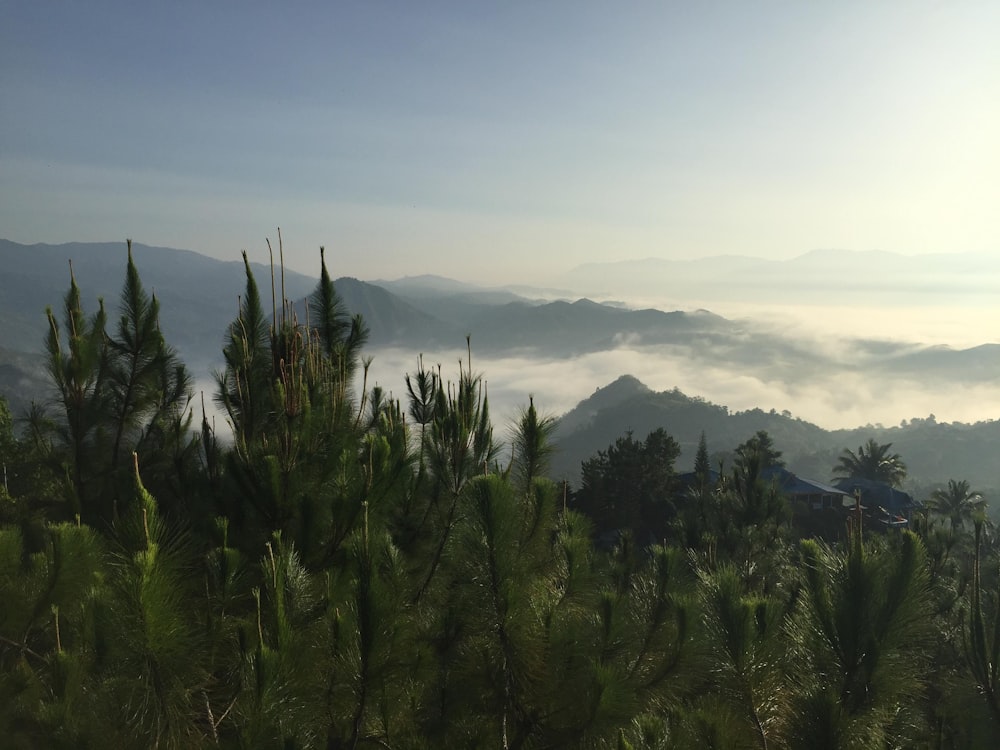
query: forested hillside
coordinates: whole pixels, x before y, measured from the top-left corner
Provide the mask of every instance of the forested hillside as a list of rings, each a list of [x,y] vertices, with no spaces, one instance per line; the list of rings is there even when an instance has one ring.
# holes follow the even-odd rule
[[[678,462],[687,469],[692,466],[701,433],[707,434],[713,466],[722,461],[731,464],[734,446],[761,430],[768,432],[783,451],[787,465],[798,474],[828,482],[839,453],[845,447],[857,447],[870,437],[891,444],[910,460],[906,487],[922,499],[952,476],[964,476],[988,496],[1000,500],[1000,465],[995,458],[1000,452],[1000,421],[990,419],[971,424],[937,422],[933,415],[905,420],[898,426],[869,425],[848,430],[827,430],[786,413],[759,410],[736,411],[675,390],[655,393],[631,376],[625,376],[601,389],[561,418],[554,437],[557,449],[553,459],[553,474],[579,484],[581,462],[619,435],[631,432],[640,437],[658,428],[665,428],[677,441],[682,451]]]
[[[50,311],[44,364],[55,399],[48,409],[33,409],[18,429],[0,400],[0,450],[5,468],[0,507],[0,733],[7,748],[452,748],[987,748],[1000,743],[1000,622],[997,542],[975,487],[947,466],[939,481],[954,480],[902,530],[875,531],[861,506],[830,508],[837,525],[819,539],[802,526],[802,513],[766,473],[784,459],[782,442],[763,432],[733,442],[709,419],[700,428],[730,460],[717,472],[705,443],[697,446],[692,477],[678,477],[681,448],[669,425],[600,445],[584,465],[586,481],[577,493],[551,479],[555,424],[528,402],[515,425],[493,425],[483,376],[471,368],[471,351],[454,372],[420,364],[408,377],[402,402],[364,381],[366,323],[346,313],[323,260],[305,309],[268,293],[245,261],[239,308],[227,329],[214,398],[226,421],[210,419],[193,392],[188,369],[159,328],[166,301],[149,294],[130,251],[119,297],[99,304],[74,277],[61,307]],[[865,451],[846,440],[833,458],[849,476],[864,477],[871,456],[890,482],[900,482],[908,459],[871,439]],[[672,395],[690,414],[727,413]],[[635,383],[625,383],[635,398],[649,396]]]

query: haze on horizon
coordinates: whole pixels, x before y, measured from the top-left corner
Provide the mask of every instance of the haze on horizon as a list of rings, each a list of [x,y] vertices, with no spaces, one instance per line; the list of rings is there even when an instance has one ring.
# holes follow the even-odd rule
[[[1000,252],[995,209],[1000,190],[1000,4],[975,2],[709,3],[636,2],[613,8],[598,2],[512,3],[494,7],[458,2],[396,3],[209,4],[190,2],[139,4],[99,0],[88,3],[17,3],[6,7],[0,27],[0,226],[2,235],[20,242],[104,241],[123,236],[235,260],[241,248],[259,252],[282,225],[289,267],[313,273],[316,248],[323,243],[338,261],[337,273],[372,279],[431,272],[480,283],[538,282],[582,263],[630,258],[694,258],[726,253],[785,259],[822,246],[907,253]]]
[[[242,248],[261,261],[281,225],[288,267],[315,275],[319,245],[326,245],[335,274],[375,280],[431,273],[484,285],[557,283],[584,264],[648,258],[674,260],[730,255],[789,260],[817,248],[888,251],[906,256],[978,252],[994,265],[983,284],[1000,276],[1000,138],[1000,4],[983,2],[685,3],[639,1],[612,8],[595,0],[505,4],[360,2],[273,4],[66,2],[39,1],[6,6],[0,29],[0,235],[19,242],[106,241],[125,237],[236,261]],[[1000,410],[998,393],[934,392],[919,383],[895,390],[892,401],[858,383],[832,382],[793,392],[779,384],[680,369],[676,359],[625,346],[620,353],[578,361],[572,380],[559,363],[497,362],[487,374],[495,385],[510,373],[511,403],[520,402],[547,376],[564,384],[547,408],[561,411],[623,372],[632,372],[656,389],[675,387],[738,408],[773,406],[828,425],[898,420],[935,411],[946,418],[990,417]],[[705,307],[726,316],[750,315],[828,347],[843,346],[841,332],[965,346],[997,340],[997,308],[991,295],[945,285],[932,299],[917,288],[891,302],[878,293],[879,271],[866,298],[828,291],[794,304],[737,296],[733,287],[629,290],[574,287],[573,292],[668,309]],[[857,409],[847,411],[836,393],[850,385]]]

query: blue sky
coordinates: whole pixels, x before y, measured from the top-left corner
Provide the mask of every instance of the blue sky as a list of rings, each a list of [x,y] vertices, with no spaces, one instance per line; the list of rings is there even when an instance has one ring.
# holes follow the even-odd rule
[[[588,2],[445,3],[61,2],[7,2],[0,11],[0,235],[20,242],[134,239],[234,259],[243,247],[259,258],[281,225],[290,266],[314,273],[320,243],[333,253],[334,273],[373,279],[431,272],[481,282],[538,281],[583,262],[643,257],[690,258],[733,253],[785,259],[821,246],[917,253],[975,251],[1000,254],[1000,2],[760,2],[756,3]]]

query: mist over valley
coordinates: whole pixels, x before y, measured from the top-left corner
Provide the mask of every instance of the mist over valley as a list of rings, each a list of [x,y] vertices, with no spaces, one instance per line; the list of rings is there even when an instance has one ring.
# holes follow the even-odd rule
[[[1000,412],[1000,347],[993,336],[984,298],[958,285],[952,293],[920,291],[916,280],[944,274],[944,259],[827,251],[780,264],[748,258],[721,257],[695,262],[628,262],[577,268],[540,286],[492,287],[432,275],[368,282],[342,277],[334,284],[348,312],[361,314],[369,327],[367,387],[377,386],[405,401],[405,374],[415,372],[420,356],[447,379],[456,380],[460,361],[467,362],[466,335],[471,339],[472,366],[486,381],[491,410],[499,429],[513,421],[531,398],[543,414],[565,416],[599,391],[627,374],[651,394],[675,392],[738,413],[755,411],[781,423],[806,423],[821,431],[888,430],[916,419],[937,423],[990,423]],[[46,305],[58,311],[69,282],[69,260],[88,311],[103,297],[113,320],[125,261],[124,242],[29,246],[0,240],[0,311],[7,323],[0,334],[0,372],[4,394],[21,410],[33,398],[45,399],[42,350]],[[135,244],[133,250],[143,281],[161,300],[161,330],[190,366],[210,411],[224,333],[233,318],[246,280],[240,261],[222,262],[197,253]],[[591,429],[556,467],[569,477],[587,452],[599,450],[624,430],[681,429],[670,415],[660,414],[662,425],[638,418],[574,425],[574,430]],[[274,267],[274,295],[301,301],[316,285],[315,277]],[[964,267],[975,279],[960,278],[970,289],[991,278],[978,255],[948,257],[950,267]],[[858,279],[874,259],[883,282],[867,295],[858,286],[841,288],[837,279]],[[271,296],[272,268],[257,252],[251,265],[267,307]],[[685,423],[677,436],[689,459],[699,431],[709,427]],[[806,278],[830,292],[808,304]],[[1000,487],[1000,479],[972,466],[970,473]],[[304,322],[307,310],[296,301],[294,312]],[[559,436],[569,446],[571,429],[563,427]],[[718,449],[730,448],[719,434]],[[572,283],[591,296],[576,295]],[[837,453],[824,442],[821,452]],[[774,280],[787,272],[786,284]],[[914,305],[924,295],[928,305]]]

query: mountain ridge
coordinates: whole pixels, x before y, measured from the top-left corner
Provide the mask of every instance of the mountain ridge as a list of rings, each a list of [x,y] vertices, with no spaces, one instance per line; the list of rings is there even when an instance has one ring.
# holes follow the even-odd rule
[[[411,362],[418,354],[463,349],[467,333],[479,362],[515,362],[517,382],[525,384],[514,396],[522,402],[531,391],[544,403],[547,394],[527,374],[535,361],[562,368],[545,386],[551,394],[563,390],[564,381],[590,378],[583,387],[575,381],[572,396],[575,400],[617,372],[630,371],[625,361],[654,358],[670,370],[687,391],[743,406],[724,382],[737,377],[755,390],[757,403],[781,404],[796,411],[795,393],[819,393],[839,410],[850,400],[838,390],[892,394],[911,392],[954,395],[957,385],[970,388],[968,397],[978,405],[971,419],[996,412],[996,373],[1000,371],[1000,345],[992,343],[957,348],[860,336],[831,344],[814,336],[801,337],[779,326],[764,327],[747,318],[730,319],[699,306],[693,311],[621,307],[584,296],[543,302],[493,288],[477,297],[474,286],[452,280],[445,294],[410,296],[397,284],[397,293],[363,280],[341,277],[334,282],[349,312],[363,314],[372,331],[368,352],[377,356],[392,349],[396,361]],[[0,347],[8,351],[7,357],[41,352],[46,328],[45,305],[58,310],[69,282],[67,255],[75,255],[74,268],[87,309],[94,310],[98,296],[105,296],[113,322],[125,265],[125,243],[68,243],[60,246],[26,245],[0,240],[0,317]],[[221,261],[189,251],[133,244],[133,250],[144,284],[160,298],[163,333],[192,369],[204,374],[218,366],[225,330],[234,317],[245,283],[240,261]],[[305,317],[303,298],[315,288],[316,278],[286,270],[285,289],[302,321]],[[272,268],[251,263],[266,300]],[[878,420],[857,407],[858,422]],[[8,382],[22,385],[26,380],[11,370]],[[560,408],[569,412],[574,400],[562,398]],[[914,409],[896,409],[895,422]],[[588,370],[591,362],[601,363],[600,372]],[[684,369],[697,375],[679,381]],[[927,410],[947,414],[947,409],[933,406]],[[495,363],[488,374],[496,379]]]
[[[608,446],[618,437],[630,432],[639,440],[661,426],[678,442],[682,451],[677,467],[682,472],[692,467],[700,435],[705,433],[713,465],[732,465],[733,449],[760,430],[768,431],[792,472],[824,482],[832,479],[832,470],[842,449],[854,449],[871,438],[893,445],[893,451],[901,453],[909,467],[908,487],[920,493],[951,478],[966,478],[979,490],[1000,502],[1000,468],[993,459],[1000,451],[1000,420],[985,420],[969,424],[940,423],[932,416],[903,421],[899,426],[866,425],[848,429],[829,430],[785,412],[767,411],[758,408],[739,411],[675,390],[655,392],[633,376],[624,375],[583,400],[559,419],[554,438],[556,452],[552,464],[554,476],[578,484],[580,463]]]

